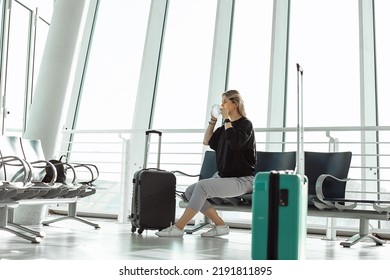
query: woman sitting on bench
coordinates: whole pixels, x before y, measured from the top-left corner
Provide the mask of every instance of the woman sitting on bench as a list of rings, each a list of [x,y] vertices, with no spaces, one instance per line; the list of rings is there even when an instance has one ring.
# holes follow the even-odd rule
[[[256,160],[256,144],[253,126],[250,120],[246,118],[246,114],[243,99],[237,90],[230,90],[222,94],[221,114],[224,120],[223,124],[214,131],[217,120],[217,118],[212,115],[204,135],[204,139],[203,143],[210,146],[216,153],[217,172],[209,179],[201,180],[194,184],[188,187],[185,193],[186,197],[189,201],[188,205],[183,214],[175,224],[155,233],[160,237],[182,237],[184,234],[184,228],[191,219],[200,211],[214,223],[213,227],[208,231],[201,234],[202,237],[209,237],[220,236],[229,234],[229,228],[218,214],[214,207],[206,199],[216,197],[233,197],[253,191],[253,183]]]

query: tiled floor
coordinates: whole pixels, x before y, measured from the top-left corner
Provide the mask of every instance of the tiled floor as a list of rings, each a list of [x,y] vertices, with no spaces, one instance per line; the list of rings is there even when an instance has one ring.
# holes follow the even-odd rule
[[[199,232],[179,238],[160,238],[154,235],[154,231],[145,231],[140,235],[136,233],[131,233],[129,224],[120,224],[115,221],[103,220],[97,220],[101,227],[97,229],[75,221],[63,221],[40,228],[46,232],[46,235],[39,244],[34,244],[6,232],[0,230],[0,260],[251,260],[251,234],[249,230],[239,229],[233,229],[230,235],[216,238],[201,238]],[[390,260],[390,243],[382,246],[377,246],[369,242],[361,242],[349,248],[343,248],[339,244],[342,239],[335,241],[324,241],[321,236],[309,236],[306,241],[306,254],[305,259],[310,260]]]

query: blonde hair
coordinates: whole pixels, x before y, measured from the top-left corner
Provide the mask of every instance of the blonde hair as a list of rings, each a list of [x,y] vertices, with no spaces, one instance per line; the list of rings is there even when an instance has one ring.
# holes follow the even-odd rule
[[[246,114],[244,102],[240,94],[237,90],[229,90],[225,92],[221,95],[226,97],[230,100],[235,104],[237,105],[238,112],[241,116],[246,117]]]

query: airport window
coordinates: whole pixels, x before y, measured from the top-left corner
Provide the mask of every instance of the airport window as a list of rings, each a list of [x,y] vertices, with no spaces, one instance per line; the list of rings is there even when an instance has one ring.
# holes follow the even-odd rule
[[[3,19],[4,9],[3,2],[0,0],[0,55],[2,52],[2,47],[3,43],[2,45],[3,39],[3,30],[4,26],[3,23]],[[2,60],[1,62],[2,56],[0,56],[0,66],[2,62]]]
[[[378,104],[378,116],[380,125],[389,125],[388,110],[388,105],[390,101],[390,82],[389,77],[388,66],[390,62],[390,55],[389,51],[390,47],[390,42],[387,27],[390,23],[390,19],[388,15],[388,11],[390,10],[390,2],[385,0],[375,0],[375,19],[376,51],[377,84]]]
[[[172,0],[169,3],[168,16],[164,38],[162,53],[160,73],[158,79],[157,95],[155,105],[153,124],[153,128],[203,128],[205,124],[206,110],[208,95],[215,20],[217,1],[203,0]]]
[[[236,1],[234,7],[233,27],[229,69],[228,88],[239,90],[245,100],[247,114],[255,127],[267,127],[267,121],[268,95],[270,59],[273,1],[263,1],[252,0],[248,1]]]
[[[28,93],[28,81],[30,42],[30,34],[32,11],[15,1],[11,11],[10,18],[7,66],[6,87],[6,100],[7,107],[6,109],[8,113],[5,124],[6,131],[13,133],[20,133],[24,128],[25,111]]]
[[[49,23],[40,17],[39,17],[37,21],[36,30],[35,44],[34,61],[33,85],[33,87],[36,83],[36,82],[38,75],[44,49],[50,25],[49,24]]]
[[[137,1],[117,0],[115,6],[109,1],[100,1],[95,28],[83,85],[77,120],[77,129],[118,129],[131,128],[135,101],[137,90],[148,16],[150,1]]]
[[[303,66],[303,123],[304,127],[345,126],[360,125],[360,110],[359,37],[358,2],[353,0],[341,1],[334,0],[324,1],[298,0],[291,2],[289,41],[289,55],[287,97],[287,114],[286,123],[289,128],[297,125],[297,77],[296,62]],[[328,145],[317,145],[322,141],[327,141],[325,132],[311,133],[305,132],[305,151],[328,151]],[[348,141],[356,138],[356,134],[346,132],[337,132],[330,135],[342,141]],[[320,226],[325,225],[326,219],[315,217],[308,217],[308,224]],[[340,219],[338,226],[352,227],[356,225],[356,221]],[[352,148],[354,153],[360,153],[360,146],[352,146],[340,145],[340,150]],[[296,140],[296,134],[287,134],[286,139],[288,143]],[[360,178],[360,173],[354,174],[350,173],[351,177]],[[295,145],[288,148],[295,149]]]
[[[296,126],[296,62],[303,66],[304,72],[304,126],[337,126],[360,125],[359,39],[358,10],[358,1],[353,0],[339,1],[335,0],[325,1],[298,0],[291,2],[291,13],[289,43],[289,60],[287,98],[287,126]]]
[[[39,71],[39,67],[49,27],[48,18],[50,18],[53,6],[53,2],[41,1],[39,8],[33,6],[38,2],[24,1],[12,1],[12,9],[9,10],[9,25],[7,16],[4,23],[2,19],[2,25],[1,29],[4,34],[9,34],[9,36],[2,36],[2,45],[4,54],[2,64],[2,69],[4,77],[3,93],[6,97],[6,106],[5,110],[9,113],[1,116],[5,117],[3,131],[7,134],[15,134],[19,135],[23,133],[29,106],[31,104],[34,85]],[[38,16],[34,25],[34,16],[39,11],[45,11],[42,16]],[[1,14],[2,18],[6,13],[5,2],[1,1],[3,11],[5,12]]]
[[[389,52],[390,46],[390,42],[388,39],[388,32],[387,27],[390,23],[390,19],[387,12],[390,10],[390,2],[385,0],[378,0],[374,1],[375,7],[374,13],[375,17],[375,34],[376,38],[375,42],[376,52],[376,63],[377,85],[377,95],[378,117],[378,124],[381,126],[389,126],[389,120],[388,105],[390,101],[390,84],[388,68],[390,61],[390,56]],[[390,147],[387,145],[390,134],[388,131],[381,131],[379,134],[379,140],[382,144],[380,147],[380,152],[383,156],[380,157],[379,167],[390,166]],[[384,169],[380,171],[380,178],[384,180],[390,180],[390,174]],[[382,191],[389,193],[390,187],[386,182],[382,182],[380,186]],[[390,228],[389,223],[384,222],[380,222],[382,228]]]
[[[47,22],[51,22],[51,18],[52,16],[53,10],[55,3],[56,0],[34,0],[34,2],[38,8],[38,12],[40,17],[42,18]],[[27,0],[23,0],[25,1]]]
[[[120,192],[122,149],[119,133],[104,133],[104,130],[116,130],[131,129],[132,125],[135,102],[137,92],[147,26],[151,1],[138,1],[118,0],[114,2],[101,0],[98,5],[91,42],[83,79],[75,125],[76,130],[101,130],[101,133],[93,134],[75,134],[72,145],[72,151],[80,151],[72,154],[72,159],[84,160],[87,158],[99,165],[100,174],[99,179],[106,186],[110,186],[100,191],[98,196],[94,197],[92,201],[83,205],[83,209],[91,213],[119,214]]]

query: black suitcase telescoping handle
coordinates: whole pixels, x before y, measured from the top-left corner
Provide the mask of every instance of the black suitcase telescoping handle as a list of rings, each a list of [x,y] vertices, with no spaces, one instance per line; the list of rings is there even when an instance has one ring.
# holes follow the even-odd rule
[[[157,164],[157,169],[161,168],[160,167],[161,146],[161,144],[162,132],[157,130],[147,130],[145,133],[146,137],[145,142],[145,147],[144,162],[143,169],[146,169],[147,165],[148,154],[149,152],[150,134],[158,134],[159,136],[158,145]]]
[[[161,137],[162,136],[162,132],[157,130],[148,130],[144,133],[147,135],[152,134],[152,133],[157,134]]]

